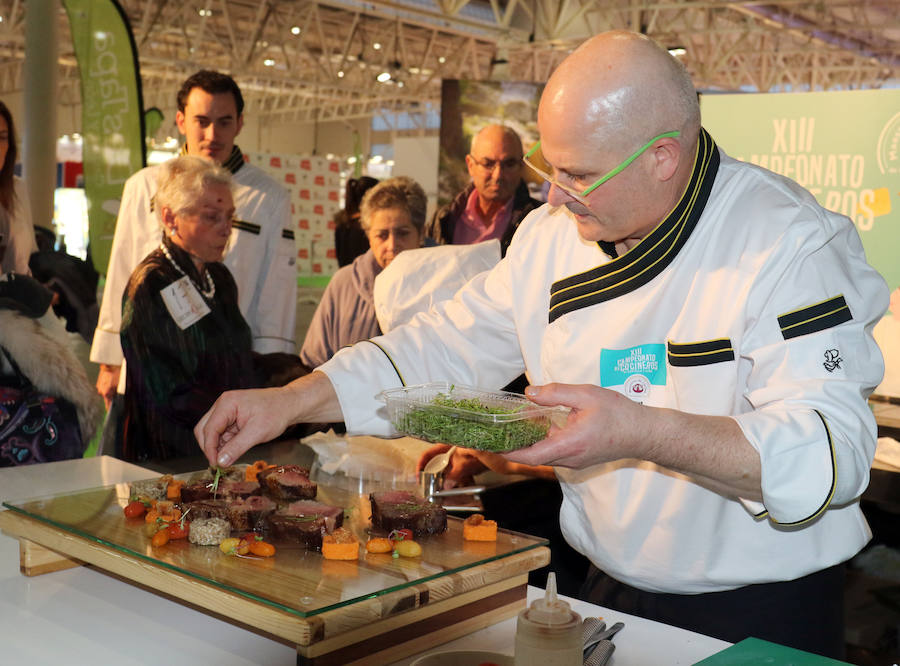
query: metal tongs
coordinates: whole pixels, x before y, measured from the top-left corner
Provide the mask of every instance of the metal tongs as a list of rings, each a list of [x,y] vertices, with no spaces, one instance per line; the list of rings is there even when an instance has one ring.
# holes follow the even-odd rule
[[[623,622],[618,622],[607,629],[605,622],[593,617],[587,617],[582,624],[582,637],[584,642],[583,659],[583,666],[603,666],[608,663],[615,649],[615,645],[611,641],[612,637],[625,626]]]

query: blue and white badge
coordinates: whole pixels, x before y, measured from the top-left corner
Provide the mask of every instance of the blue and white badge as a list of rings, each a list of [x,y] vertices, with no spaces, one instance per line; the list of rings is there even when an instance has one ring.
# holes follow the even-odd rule
[[[666,382],[666,355],[665,344],[653,343],[620,350],[602,349],[600,359],[601,386],[617,390],[633,400],[642,402],[647,399],[653,385],[665,386]]]

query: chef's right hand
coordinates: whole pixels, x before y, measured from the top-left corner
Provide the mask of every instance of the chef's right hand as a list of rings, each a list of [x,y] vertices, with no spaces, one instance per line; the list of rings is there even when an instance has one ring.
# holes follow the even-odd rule
[[[280,394],[284,392],[283,388],[278,388],[231,391],[222,394],[194,428],[194,434],[211,467],[224,467],[230,465],[248,450],[257,444],[269,441],[279,436],[290,424],[283,417],[288,411],[277,406],[284,398]]]
[[[96,383],[96,387],[99,394],[103,397],[107,411],[109,410],[114,397],[115,397],[120,376],[121,366],[101,364]]]
[[[211,466],[217,467],[230,465],[254,445],[272,440],[281,435],[287,427],[296,423],[331,423],[344,419],[337,396],[328,377],[323,372],[315,371],[282,387],[224,392],[194,428],[195,437]]]

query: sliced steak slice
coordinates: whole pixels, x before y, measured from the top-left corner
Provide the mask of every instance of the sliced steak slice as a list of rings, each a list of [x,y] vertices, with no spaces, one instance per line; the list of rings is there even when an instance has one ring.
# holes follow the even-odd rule
[[[283,465],[270,468],[259,472],[257,478],[265,494],[277,500],[315,499],[317,492],[317,485],[309,479],[309,469],[296,465]]]
[[[416,496],[412,493],[403,491],[385,491],[370,494],[373,527],[388,532],[397,529],[409,529],[417,536],[442,533],[447,529],[447,516],[446,511],[443,507],[427,502],[424,498]]]
[[[293,516],[322,516],[325,521],[325,527],[326,533],[330,533],[335,529],[342,526],[344,517],[344,508],[330,505],[312,500],[299,500],[290,504],[278,513]]]
[[[181,488],[181,502],[184,504],[212,498],[212,492],[208,485],[212,482],[203,481],[186,485]]]
[[[276,512],[267,518],[271,536],[275,539],[302,544],[306,549],[320,551],[323,535],[331,532],[342,525],[344,514],[343,508],[329,505],[309,500],[299,500]]]
[[[322,538],[325,533],[325,518],[320,515],[288,515],[275,512],[267,517],[269,533],[274,540],[279,540],[303,545],[308,550],[321,551]]]
[[[233,530],[242,531],[258,531],[265,526],[267,517],[276,511],[277,506],[274,501],[269,498],[255,495],[244,498],[236,498],[228,501],[227,518],[231,525]]]
[[[248,481],[226,481],[219,484],[217,495],[224,498],[246,498],[261,494],[261,488],[258,482]]]
[[[189,520],[213,518],[220,518],[228,521],[228,510],[230,502],[223,499],[205,499],[181,504],[184,510],[183,515],[190,511]]]

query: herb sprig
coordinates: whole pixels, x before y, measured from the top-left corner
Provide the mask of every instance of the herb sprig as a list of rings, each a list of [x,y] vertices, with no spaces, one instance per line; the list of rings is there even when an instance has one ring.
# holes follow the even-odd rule
[[[213,498],[215,498],[217,493],[219,482],[221,477],[224,473],[224,470],[220,467],[216,467],[215,475],[213,481],[209,484],[207,486],[211,491],[213,495]]]

